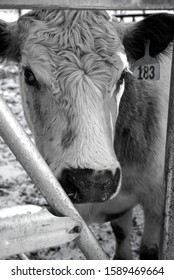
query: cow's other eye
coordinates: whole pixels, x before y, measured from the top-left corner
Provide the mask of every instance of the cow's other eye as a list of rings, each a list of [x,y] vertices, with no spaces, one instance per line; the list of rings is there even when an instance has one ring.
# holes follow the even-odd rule
[[[117,83],[117,89],[119,89],[122,84],[123,84],[125,76],[126,70],[123,70],[122,74],[121,74],[120,78]]]
[[[37,81],[32,71],[28,68],[24,68],[24,75],[26,84],[31,85],[36,85]]]

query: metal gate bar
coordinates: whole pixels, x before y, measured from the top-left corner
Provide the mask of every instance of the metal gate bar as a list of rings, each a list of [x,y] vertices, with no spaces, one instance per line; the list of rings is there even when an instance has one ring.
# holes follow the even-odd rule
[[[56,8],[63,9],[95,9],[118,10],[136,10],[153,9],[151,10],[158,9],[158,10],[165,9],[174,9],[174,1],[172,0],[136,0],[132,1],[122,0],[95,0],[97,1],[91,0],[36,0],[29,0],[31,1],[25,0],[0,0],[0,7],[4,9],[8,8],[13,9],[17,8],[18,9],[22,8],[25,9],[39,8],[56,9]]]
[[[33,181],[40,190],[42,194],[48,203],[57,215],[63,214],[61,215],[72,217],[78,220],[82,223],[82,231],[79,238],[76,239],[76,242],[84,254],[87,259],[108,259],[105,253],[85,223],[82,219],[70,200],[53,174],[44,160],[39,153],[34,145],[24,131],[2,98],[0,96],[0,134],[4,140]]]

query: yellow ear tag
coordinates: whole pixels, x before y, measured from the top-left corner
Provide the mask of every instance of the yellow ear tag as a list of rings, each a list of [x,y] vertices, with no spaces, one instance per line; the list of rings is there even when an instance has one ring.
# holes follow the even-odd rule
[[[160,64],[157,59],[153,58],[149,55],[149,50],[150,42],[148,39],[145,44],[145,53],[144,57],[136,61],[135,64],[133,74],[138,80],[151,80],[151,81],[160,79]]]

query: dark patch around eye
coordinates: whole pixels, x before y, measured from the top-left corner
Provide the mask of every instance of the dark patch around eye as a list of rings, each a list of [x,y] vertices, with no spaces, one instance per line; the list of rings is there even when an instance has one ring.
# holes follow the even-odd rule
[[[118,86],[122,85],[123,82],[125,77],[126,72],[126,68],[125,71],[124,69],[121,75],[119,80],[118,81]]]
[[[119,80],[118,81],[116,86],[116,90],[117,94],[120,89],[120,87],[123,83],[125,76],[126,72],[127,72],[125,68],[122,72],[122,73]]]
[[[39,87],[39,84],[34,74],[33,73],[30,68],[26,67],[23,68],[24,73],[25,83],[31,86],[34,86]]]

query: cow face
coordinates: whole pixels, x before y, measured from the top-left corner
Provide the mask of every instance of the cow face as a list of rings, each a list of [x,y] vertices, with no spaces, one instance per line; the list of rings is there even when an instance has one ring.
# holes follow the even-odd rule
[[[84,202],[103,201],[112,197],[119,191],[121,179],[121,169],[113,148],[116,118],[117,118],[119,101],[123,90],[123,76],[127,63],[123,46],[110,22],[107,13],[95,11],[65,11],[44,11],[32,12],[20,18],[17,24],[13,27],[18,35],[18,57],[21,69],[20,79],[23,107],[27,121],[33,133],[37,147],[47,163],[73,202]]]

